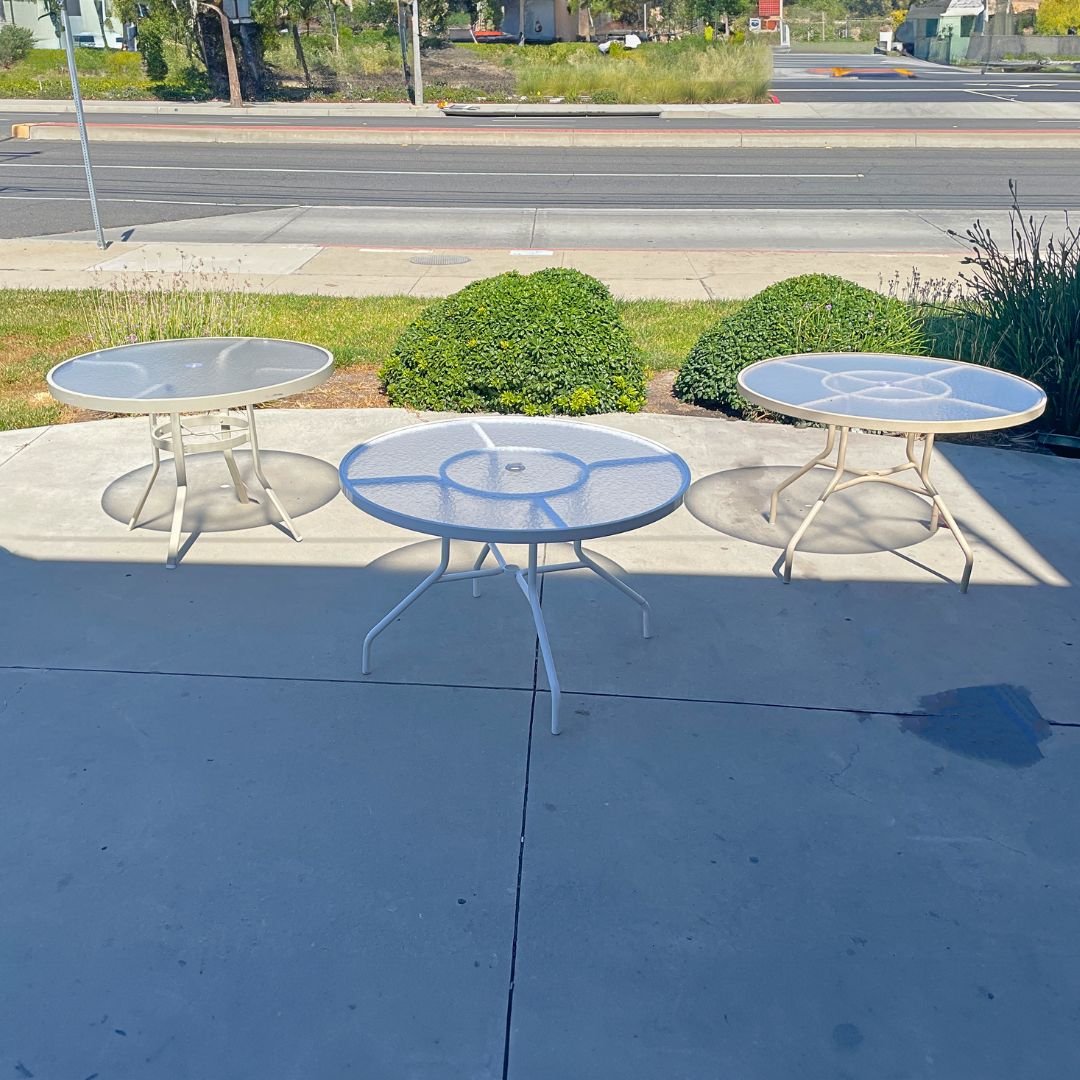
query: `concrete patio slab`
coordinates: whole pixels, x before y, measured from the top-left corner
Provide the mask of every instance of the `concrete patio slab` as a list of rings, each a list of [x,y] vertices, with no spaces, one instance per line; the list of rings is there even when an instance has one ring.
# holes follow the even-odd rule
[[[1080,576],[1080,550],[1072,539],[1080,528],[1080,469],[1074,461],[980,447],[942,444],[936,459],[936,480],[977,553],[971,591],[963,596],[957,588],[963,558],[947,530],[930,537],[921,499],[870,484],[830,501],[807,536],[807,547],[796,556],[793,582],[785,586],[774,574],[782,546],[828,477],[807,476],[783,494],[784,514],[774,529],[765,521],[770,487],[821,448],[820,430],[675,417],[635,416],[597,419],[646,434],[684,455],[695,480],[679,513],[630,535],[589,542],[586,548],[613,561],[654,605],[656,637],[643,642],[629,605],[588,574],[559,575],[545,582],[544,601],[564,689],[862,710],[910,711],[921,696],[971,684],[1008,682],[1027,687],[1048,717],[1076,721],[1080,680],[1061,676],[1075,667],[1080,638],[1080,608],[1072,585]],[[903,443],[889,436],[853,436],[850,461],[872,467],[895,465]],[[863,512],[886,514],[885,521],[868,521]],[[547,557],[560,562],[566,553],[553,547]]]
[[[363,633],[437,563],[437,541],[374,521],[337,495],[335,465],[350,447],[383,431],[445,418],[396,410],[262,410],[258,415],[267,472],[306,538],[298,545],[270,523],[264,505],[238,504],[219,454],[194,457],[186,526],[197,531],[175,572],[163,567],[171,492],[167,460],[139,530],[125,521],[148,470],[146,419],[123,419],[0,434],[0,809],[8,826],[0,837],[0,901],[0,1066],[17,1075],[188,1080],[192,1077],[360,1076],[391,1080],[860,1080],[1060,1080],[1071,1073],[1080,948],[1071,913],[1080,878],[1075,775],[1080,764],[1080,603],[1080,463],[1042,455],[944,443],[934,475],[977,550],[971,592],[958,593],[959,553],[947,532],[928,537],[921,501],[892,488],[859,487],[828,505],[785,587],[772,572],[781,541],[761,516],[771,483],[820,448],[820,430],[651,415],[589,418],[654,438],[685,456],[694,476],[685,508],[638,532],[585,544],[652,601],[656,636],[643,641],[634,605],[588,574],[546,577],[541,598],[565,692],[562,736],[547,734],[548,699],[529,611],[512,580],[489,578],[475,600],[463,581],[433,588],[376,641],[370,678],[359,673]],[[896,438],[856,435],[849,460],[867,466],[893,464],[903,445]],[[813,484],[787,490],[777,530],[784,534],[816,492]],[[476,547],[460,544],[454,557],[466,566]]]
[[[559,740],[533,738],[508,1077],[515,1080],[747,1078],[761,1080],[909,1077],[1049,1080],[1072,1069],[1074,1012],[1080,991],[1072,897],[1080,884],[1080,839],[1070,825],[1080,746],[1078,732],[1044,733],[1034,745],[1020,727],[986,738],[976,718],[943,746],[898,717],[665,702],[627,702],[581,696],[571,699],[573,720]]]
[[[0,837],[0,863],[19,870],[0,879],[3,1063],[11,1075],[145,1078],[355,1076],[444,1079],[501,1077],[530,694],[264,680],[0,671],[0,804],[7,826]]]
[[[49,429],[42,427],[37,428],[19,429],[0,432],[0,465],[2,465]]]

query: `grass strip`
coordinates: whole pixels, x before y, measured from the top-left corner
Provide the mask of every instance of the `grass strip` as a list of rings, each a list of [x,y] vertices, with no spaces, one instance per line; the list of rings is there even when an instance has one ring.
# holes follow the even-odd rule
[[[377,370],[389,355],[400,334],[430,301],[404,296],[352,298],[270,294],[125,292],[100,290],[15,290],[0,290],[0,431],[72,420],[76,413],[56,403],[48,393],[44,375],[59,361],[84,352],[130,340],[223,333],[304,341],[325,347],[333,353],[339,370],[361,367]],[[618,302],[620,312],[651,373],[677,369],[703,330],[739,308],[739,302],[638,300]]]

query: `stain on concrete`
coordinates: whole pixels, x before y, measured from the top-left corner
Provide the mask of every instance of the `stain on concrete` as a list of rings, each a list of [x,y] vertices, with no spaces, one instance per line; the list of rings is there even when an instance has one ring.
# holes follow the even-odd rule
[[[857,1026],[851,1023],[842,1023],[835,1026],[832,1032],[832,1039],[835,1049],[843,1051],[853,1051],[859,1047],[863,1041],[863,1034]]]
[[[919,704],[924,715],[908,717],[901,722],[901,729],[957,754],[996,765],[1024,768],[1038,763],[1044,756],[1038,744],[1052,733],[1051,726],[1034,705],[1028,689],[1008,684],[997,684],[953,689],[921,698]]]

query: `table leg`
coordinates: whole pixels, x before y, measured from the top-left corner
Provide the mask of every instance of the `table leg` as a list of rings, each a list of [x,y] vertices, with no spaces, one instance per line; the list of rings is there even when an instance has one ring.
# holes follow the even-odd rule
[[[134,529],[137,525],[139,517],[143,509],[160,470],[160,452],[154,437],[154,432],[156,425],[156,414],[151,413],[149,417],[151,436],[151,441],[153,464],[152,471],[146,487],[136,506],[129,522],[129,530]]]
[[[831,453],[834,444],[836,433],[836,427],[831,425],[828,429],[826,445],[823,451],[804,466],[791,475],[775,488],[772,494],[770,502],[769,525],[775,524],[778,507],[778,496],[782,491],[815,467],[825,461]]]
[[[262,468],[255,421],[255,411],[253,405],[247,405],[247,415],[249,427],[249,436],[252,450],[253,466],[256,477],[279,516],[279,520],[285,525],[295,541],[301,541],[302,537],[274,491],[270,485]]]
[[[651,609],[647,600],[629,586],[606,570],[583,552],[581,541],[575,541],[573,545],[576,556],[585,568],[592,570],[600,578],[613,586],[640,606],[642,613],[642,629],[643,637],[647,639],[651,637],[651,628],[650,623]]]
[[[828,498],[833,494],[865,482],[882,482],[891,483],[931,499],[931,509],[929,527],[931,532],[936,531],[942,518],[956,540],[965,557],[965,567],[960,586],[962,592],[967,592],[973,567],[974,553],[929,475],[935,439],[933,434],[925,434],[921,461],[915,450],[916,433],[906,435],[906,462],[883,470],[846,469],[847,442],[850,429],[842,427],[833,474],[821,495],[805,517],[785,548],[783,578],[786,583],[791,581],[792,563],[797,546]],[[830,428],[826,450],[783,483],[773,493],[770,512],[770,524],[775,522],[778,492],[817,465],[823,463],[832,446],[834,429]],[[922,485],[921,489],[911,487],[898,480],[898,474],[908,470],[914,470]],[[850,479],[842,479],[845,471],[854,473]]]
[[[364,639],[362,651],[362,674],[371,674],[370,659],[371,642],[405,610],[442,577],[448,566],[450,554],[450,540],[444,537],[441,542],[441,556],[439,566],[429,575],[370,630]]]
[[[485,542],[473,565],[473,570],[478,572],[481,568],[491,550],[491,546]],[[474,577],[472,581],[472,593],[474,597],[479,597],[480,593],[479,586],[479,577]]]
[[[236,464],[232,446],[227,446],[222,452],[232,479],[235,491],[239,502],[244,503],[251,501]],[[226,411],[221,421],[221,430],[227,437],[231,430],[228,411]]]
[[[798,544],[828,498],[840,483],[844,473],[849,429],[845,427],[840,429],[840,436],[837,459],[832,476],[822,493],[787,544],[784,555],[783,581],[790,584],[793,559]],[[792,480],[808,471],[819,461],[815,460],[794,476]],[[834,429],[830,428],[829,445],[831,445]]]
[[[183,438],[179,413],[171,413],[170,418],[170,427],[172,446],[173,462],[176,474],[176,489],[166,566],[171,569],[176,568],[178,558],[187,489],[186,464]]]
[[[943,518],[965,557],[965,566],[960,587],[962,593],[968,590],[974,559],[974,553],[940,494],[930,479],[929,474],[934,444],[934,434],[927,434],[924,439],[924,447],[922,461],[918,468],[918,474],[927,494],[932,499],[931,530],[937,529],[938,515]]]
[[[529,602],[551,693],[551,732],[554,736],[560,733],[560,712],[561,690],[553,658],[549,639],[541,607],[537,584],[539,577],[537,565],[537,544],[530,544],[527,575],[523,576],[519,569],[515,575],[518,582]]]

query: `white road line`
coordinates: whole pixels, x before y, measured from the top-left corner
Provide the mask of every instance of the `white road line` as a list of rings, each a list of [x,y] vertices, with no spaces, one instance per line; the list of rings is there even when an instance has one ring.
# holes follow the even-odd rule
[[[93,164],[94,172],[105,170],[183,172],[213,172],[321,175],[348,175],[441,177],[456,176],[489,177],[600,178],[626,178],[777,179],[791,178],[798,179],[863,179],[863,173],[672,173],[646,172],[581,172],[577,171],[545,172],[344,169],[330,169],[270,167],[176,166]],[[52,164],[37,162],[0,162],[0,168],[62,169],[83,170],[82,164]]]
[[[616,207],[504,205],[457,207],[452,210],[461,220],[459,224],[468,225],[467,215],[522,214],[558,215],[563,214],[621,218],[629,213],[645,215],[706,215],[712,217],[720,210],[743,214],[750,212],[758,214],[807,214],[808,207],[749,207],[745,206],[727,207],[676,208],[625,206]],[[369,214],[373,211],[416,215],[429,211],[446,214],[446,207],[354,203],[345,204],[282,202],[268,203],[192,200],[112,198],[99,196],[98,202],[143,203],[163,205],[225,206],[306,210],[348,210]],[[894,215],[919,216],[931,214],[956,215],[1008,213],[1009,205],[1004,202],[998,206],[981,207],[968,205],[948,207],[906,206],[844,209],[839,207],[816,208],[812,211],[819,216],[830,214]],[[0,194],[0,200],[88,202],[88,197],[17,195]],[[1053,214],[1066,212],[1061,208],[1034,206],[1029,208],[1034,212]],[[161,223],[143,223],[143,227]]]
[[[965,88],[963,92],[976,96],[984,97],[1005,102],[1015,103],[1018,100],[1014,97],[1008,97],[993,93],[987,90],[981,90]]]
[[[231,202],[207,200],[179,200],[163,198],[148,199],[111,197],[98,195],[97,202],[136,203],[159,205],[221,206],[231,207],[236,206],[259,208],[294,208],[299,209],[314,208],[307,205],[287,201],[262,203],[256,202]],[[0,199],[15,201],[55,201],[88,203],[89,197],[0,194]],[[362,207],[351,205],[334,207],[340,209],[358,209]]]

